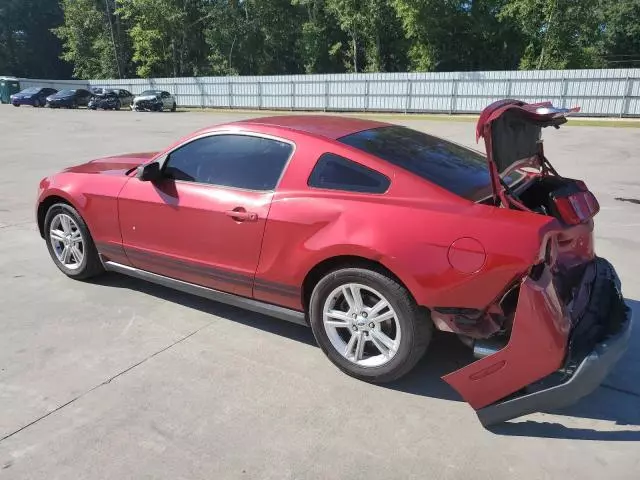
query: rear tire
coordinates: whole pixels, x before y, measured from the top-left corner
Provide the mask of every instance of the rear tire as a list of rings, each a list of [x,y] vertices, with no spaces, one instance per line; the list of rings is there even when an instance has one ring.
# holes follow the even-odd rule
[[[121,109],[121,105],[120,101],[117,101],[114,108],[117,112],[118,111]]]
[[[177,110],[177,106],[176,102],[174,102],[171,109],[171,112],[175,112]]]
[[[71,278],[82,280],[97,276],[105,271],[88,228],[81,216],[73,207],[64,203],[57,203],[50,207],[45,217],[44,226],[45,239],[50,256],[56,265],[63,273]]]
[[[35,99],[33,105],[34,108],[36,108],[40,107],[40,103],[39,99]]]
[[[409,372],[424,354],[431,339],[433,326],[428,316],[419,308],[406,288],[384,273],[360,268],[343,268],[329,273],[317,283],[311,296],[309,312],[310,323],[317,342],[329,359],[341,370],[351,376],[368,382],[379,383],[394,381]]]

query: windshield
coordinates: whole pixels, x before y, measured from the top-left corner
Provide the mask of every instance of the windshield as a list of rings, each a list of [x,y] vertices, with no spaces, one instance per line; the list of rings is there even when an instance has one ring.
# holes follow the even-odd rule
[[[155,90],[147,90],[143,92],[142,92],[140,96],[149,96],[154,95],[156,96],[161,94],[161,91]]]
[[[20,93],[26,94],[30,94],[37,93],[40,91],[40,88],[36,87],[31,87],[21,91]]]
[[[389,126],[362,131],[342,137],[339,141],[380,158],[411,172],[464,198],[474,201],[483,199],[492,193],[491,179],[486,157],[478,152],[430,135],[404,127],[396,126]],[[522,173],[512,173],[502,178],[508,186],[521,179]]]
[[[57,96],[67,96],[72,95],[77,91],[75,90],[68,89],[66,90],[62,90],[57,93]]]

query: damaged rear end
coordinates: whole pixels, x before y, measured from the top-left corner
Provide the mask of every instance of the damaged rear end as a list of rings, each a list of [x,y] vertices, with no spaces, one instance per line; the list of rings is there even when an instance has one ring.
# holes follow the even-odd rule
[[[593,218],[599,211],[598,202],[582,181],[561,177],[544,155],[540,134],[544,127],[562,125],[569,110],[555,108],[548,103],[532,105],[505,99],[486,108],[478,123],[478,137],[484,137],[493,186],[493,197],[486,201],[498,208],[507,208],[550,217],[547,226],[539,232],[539,249],[529,269],[513,282],[482,314],[495,325],[490,334],[468,339],[478,360],[443,377],[476,410],[480,420],[486,426],[535,412],[568,406],[594,390],[602,381],[627,349],[631,326],[631,314],[622,297],[620,282],[613,266],[607,261],[595,255],[593,245]],[[525,187],[511,190],[501,179],[509,172],[523,166],[529,170]]]

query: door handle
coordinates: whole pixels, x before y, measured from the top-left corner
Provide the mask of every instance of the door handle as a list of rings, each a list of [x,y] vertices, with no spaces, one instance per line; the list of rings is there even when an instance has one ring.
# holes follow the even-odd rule
[[[249,212],[242,207],[236,207],[234,210],[225,211],[225,215],[226,215],[232,218],[236,221],[240,222],[247,221],[257,221],[258,217],[257,213],[253,212]]]

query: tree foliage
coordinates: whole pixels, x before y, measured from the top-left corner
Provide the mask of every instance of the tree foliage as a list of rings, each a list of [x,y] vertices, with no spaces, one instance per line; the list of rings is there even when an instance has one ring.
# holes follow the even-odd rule
[[[548,69],[640,66],[640,0],[0,0],[0,73],[34,77],[41,76],[64,78],[72,71],[75,77],[82,78],[141,76],[141,77],[397,71],[463,71],[501,69]]]

